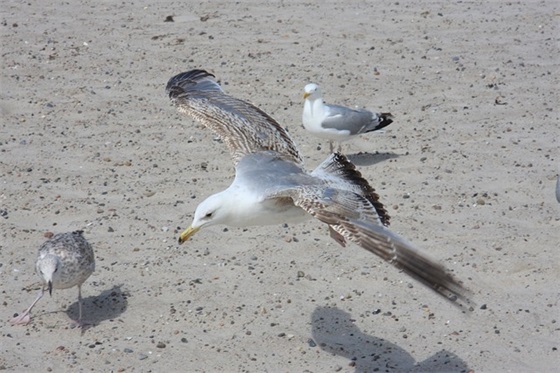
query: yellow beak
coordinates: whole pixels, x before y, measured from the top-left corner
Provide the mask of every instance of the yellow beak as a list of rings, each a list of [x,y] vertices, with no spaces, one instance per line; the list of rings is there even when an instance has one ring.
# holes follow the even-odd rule
[[[310,93],[304,92],[303,97],[305,99],[311,95]]]
[[[185,230],[181,233],[179,237],[178,242],[180,244],[184,243],[186,241],[200,229],[200,227],[194,228],[191,226]]]

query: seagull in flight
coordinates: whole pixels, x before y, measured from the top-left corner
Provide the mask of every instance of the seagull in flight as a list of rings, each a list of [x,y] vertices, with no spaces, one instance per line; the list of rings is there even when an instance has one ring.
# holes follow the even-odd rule
[[[347,158],[339,153],[332,153],[312,171],[306,171],[300,153],[287,132],[270,116],[249,102],[228,95],[216,81],[214,75],[204,70],[196,69],[176,75],[169,80],[165,91],[179,112],[196,120],[220,136],[228,148],[235,167],[235,178],[227,189],[211,195],[197,206],[190,226],[180,234],[178,242],[182,244],[203,228],[220,224],[229,226],[242,227],[298,222],[313,218],[327,225],[332,238],[343,247],[350,241],[376,255],[459,306],[459,300],[468,301],[468,292],[458,280],[447,272],[445,268],[406,240],[387,228],[390,218],[374,189]]]

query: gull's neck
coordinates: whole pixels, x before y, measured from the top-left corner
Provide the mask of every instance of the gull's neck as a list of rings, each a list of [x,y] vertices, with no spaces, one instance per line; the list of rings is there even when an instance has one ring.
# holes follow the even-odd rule
[[[288,204],[281,207],[275,199],[268,199],[257,193],[252,192],[242,185],[238,185],[235,181],[227,189],[217,194],[221,200],[224,211],[224,217],[215,223],[238,227],[259,226],[281,224],[288,222],[299,222],[305,220],[310,216],[300,208],[292,204]]]
[[[328,115],[327,109],[324,104],[322,97],[317,97],[315,98],[309,98],[305,100],[304,107],[303,121],[304,127],[308,130],[312,132],[321,131],[321,123],[324,118]]]
[[[325,109],[324,103],[322,97],[319,97],[315,98],[311,98],[306,100],[306,105],[308,105],[311,116],[316,116],[321,115],[324,113]]]

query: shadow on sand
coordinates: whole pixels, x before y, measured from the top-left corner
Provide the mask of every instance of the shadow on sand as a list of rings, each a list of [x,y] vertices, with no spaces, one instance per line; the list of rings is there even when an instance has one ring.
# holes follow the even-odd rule
[[[450,352],[442,350],[421,362],[417,362],[407,351],[395,344],[381,338],[362,333],[354,324],[351,315],[337,308],[317,307],[312,315],[312,333],[314,340],[323,351],[342,356],[350,360],[349,364],[355,368],[355,372],[469,372],[468,365],[461,358]]]
[[[117,285],[112,288],[104,291],[100,294],[96,296],[90,296],[83,299],[83,319],[88,323],[81,330],[86,330],[100,324],[101,322],[114,319],[118,317],[126,311],[128,305],[127,296],[128,295],[121,290],[122,285]],[[77,300],[67,308],[66,313],[71,320],[76,320],[79,315],[79,306]]]
[[[391,159],[400,157],[400,154],[390,153],[384,153],[374,152],[376,153],[359,152],[361,153],[349,154],[346,155],[349,160],[357,166],[371,166],[384,161]]]

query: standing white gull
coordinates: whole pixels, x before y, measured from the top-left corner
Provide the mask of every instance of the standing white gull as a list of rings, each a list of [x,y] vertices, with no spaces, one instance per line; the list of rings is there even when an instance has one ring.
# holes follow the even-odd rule
[[[352,137],[361,134],[379,130],[387,126],[393,122],[393,116],[389,113],[381,113],[373,112],[363,109],[357,109],[336,105],[328,105],[324,103],[320,87],[314,83],[310,83],[305,86],[304,91],[304,106],[302,118],[303,125],[306,130],[318,137],[329,140],[330,147],[330,151],[333,152],[333,140],[339,143],[338,151],[341,151],[341,142],[348,140]]]
[[[37,297],[28,309],[10,321],[13,325],[25,325],[29,323],[31,310],[44,294],[47,289],[52,296],[52,289],[65,289],[78,286],[79,319],[75,322],[78,326],[82,326],[82,305],[81,286],[85,281],[93,272],[95,268],[95,260],[93,250],[91,246],[83,236],[83,231],[75,231],[55,235],[40,246],[36,264],[36,272],[41,277],[42,283],[41,289]]]
[[[349,239],[431,288],[449,300],[466,299],[467,292],[457,280],[446,272],[445,268],[430,259],[411,244],[385,227],[389,222],[389,217],[374,190],[346,157],[338,153],[332,154],[313,171],[309,173],[304,170],[301,156],[287,132],[272,118],[261,110],[249,103],[226,94],[215,80],[213,75],[203,70],[194,70],[173,76],[169,81],[165,90],[179,111],[197,120],[220,136],[229,148],[236,170],[234,182],[225,190],[210,196],[197,206],[191,226],[180,234],[179,243],[183,243],[203,227],[219,224],[241,227],[296,222],[312,217],[327,224],[332,237],[343,247]]]

